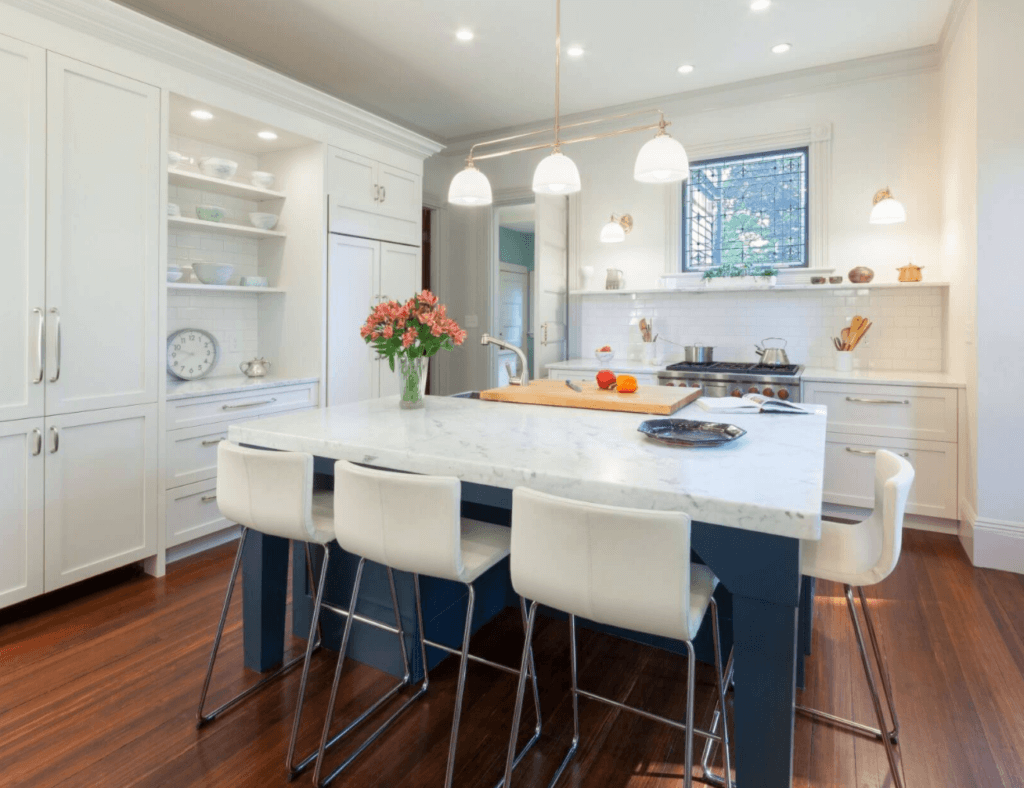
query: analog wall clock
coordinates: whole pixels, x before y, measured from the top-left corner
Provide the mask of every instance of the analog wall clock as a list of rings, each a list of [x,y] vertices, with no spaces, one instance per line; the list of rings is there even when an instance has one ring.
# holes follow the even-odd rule
[[[213,335],[203,329],[185,328],[174,332],[168,337],[167,354],[167,369],[169,373],[182,380],[195,380],[208,374],[216,365],[219,355],[218,344]]]

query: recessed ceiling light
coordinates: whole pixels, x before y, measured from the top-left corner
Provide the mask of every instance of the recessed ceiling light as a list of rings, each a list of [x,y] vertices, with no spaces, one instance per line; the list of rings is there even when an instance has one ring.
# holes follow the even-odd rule
[[[579,46],[572,46],[567,49],[567,54],[572,57],[579,57],[583,55],[584,51],[583,47]]]
[[[782,54],[788,52],[791,48],[791,44],[787,43],[781,43],[772,47],[771,51],[776,54]]]
[[[257,136],[261,139],[266,140],[275,140],[279,137],[275,132],[267,130],[258,132]]]
[[[677,69],[680,74],[688,74],[694,72],[694,65],[684,64]]]
[[[191,116],[199,120],[209,120],[214,117],[212,113],[206,110],[201,109],[197,109],[190,112]]]
[[[767,9],[771,4],[771,0],[753,0],[750,6],[751,10],[756,11],[762,11]]]
[[[461,41],[466,42],[473,40],[474,36],[474,31],[464,28],[457,31],[456,35],[457,39]]]

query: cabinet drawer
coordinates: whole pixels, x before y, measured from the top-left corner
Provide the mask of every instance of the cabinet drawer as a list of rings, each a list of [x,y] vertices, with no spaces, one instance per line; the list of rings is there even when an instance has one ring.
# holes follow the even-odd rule
[[[222,439],[226,439],[229,425],[240,420],[171,431],[167,434],[166,447],[166,485],[167,489],[215,478],[217,471],[217,445]]]
[[[222,516],[216,502],[216,479],[212,479],[169,490],[166,495],[166,511],[167,545],[174,546],[230,527],[233,523]]]
[[[838,433],[880,437],[952,442],[957,442],[957,393],[955,389],[810,382],[804,384],[803,402],[826,405],[828,409],[828,430]]]
[[[957,457],[956,444],[939,442],[890,439],[869,441],[859,436],[831,434],[827,437],[825,469],[824,502],[870,509],[874,509],[874,450],[886,449],[906,458],[915,468],[915,479],[908,498],[907,513],[951,519],[957,519]]]
[[[166,426],[168,430],[232,421],[253,419],[264,415],[309,407],[316,405],[317,389],[315,383],[306,385],[272,388],[249,392],[207,396],[167,402]]]

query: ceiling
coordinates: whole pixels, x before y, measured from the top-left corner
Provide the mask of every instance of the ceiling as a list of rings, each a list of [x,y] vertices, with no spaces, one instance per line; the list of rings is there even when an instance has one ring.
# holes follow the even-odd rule
[[[545,120],[553,115],[555,0],[177,0],[117,0],[123,4],[436,139],[449,141],[491,130]],[[952,0],[775,0],[766,12],[750,11],[750,0],[564,0],[562,4],[562,45],[585,47],[582,58],[562,57],[562,112],[568,114],[937,43]],[[455,39],[456,30],[469,27],[476,37],[466,44]],[[793,45],[791,52],[776,56],[769,49],[782,41]],[[683,76],[676,71],[684,62],[695,65],[694,73]]]
[[[199,140],[215,143],[233,150],[257,155],[300,147],[312,143],[309,139],[267,124],[262,124],[240,115],[173,93],[170,97],[169,116],[171,133]],[[192,117],[191,111],[203,109],[209,111],[214,117],[203,121]],[[279,136],[274,140],[263,140],[256,135],[261,131],[272,131]]]

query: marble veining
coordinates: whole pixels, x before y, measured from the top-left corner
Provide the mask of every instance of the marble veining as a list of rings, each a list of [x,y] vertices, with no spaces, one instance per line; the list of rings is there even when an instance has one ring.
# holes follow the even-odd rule
[[[609,505],[661,510],[683,510],[696,520],[742,529],[805,539],[819,539],[826,432],[826,408],[817,406],[811,415],[730,415],[721,419],[745,428],[748,434],[733,444],[711,449],[687,449],[662,445],[643,436],[636,428],[647,416],[428,396],[423,410],[400,410],[394,397],[243,422],[229,427],[230,441],[280,450],[301,451],[328,458],[351,460],[409,472],[455,476],[465,481],[510,489],[520,485],[567,497]],[[707,413],[691,404],[674,417],[711,421]]]

